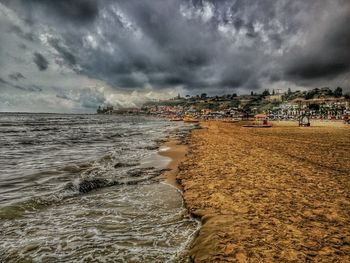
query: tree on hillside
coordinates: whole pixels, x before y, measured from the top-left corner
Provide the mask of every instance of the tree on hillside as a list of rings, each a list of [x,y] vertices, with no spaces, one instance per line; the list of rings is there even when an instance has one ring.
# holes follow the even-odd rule
[[[207,94],[205,93],[203,93],[200,95],[201,99],[206,99],[207,98]]]
[[[305,94],[304,98],[307,100],[312,99],[313,99],[316,94],[318,93],[318,89],[314,89],[309,91]]]
[[[267,89],[265,89],[262,94],[264,96],[269,96],[270,94],[269,90]]]
[[[334,91],[333,93],[336,98],[338,98],[342,97],[343,93],[342,88],[341,87],[337,87]]]
[[[333,96],[334,95],[332,90],[328,87],[325,87],[320,90],[324,90],[322,91],[326,93],[324,94],[327,96]]]

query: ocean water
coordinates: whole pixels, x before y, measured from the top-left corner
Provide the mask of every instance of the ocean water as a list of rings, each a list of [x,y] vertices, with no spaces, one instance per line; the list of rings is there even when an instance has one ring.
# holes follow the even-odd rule
[[[184,207],[181,194],[178,190],[158,178],[170,160],[157,154],[160,143],[170,135],[184,138],[194,126],[146,117],[137,117],[109,115],[22,114],[9,114],[1,113],[0,119],[0,262],[186,262],[186,249],[198,227],[198,222],[189,215]]]

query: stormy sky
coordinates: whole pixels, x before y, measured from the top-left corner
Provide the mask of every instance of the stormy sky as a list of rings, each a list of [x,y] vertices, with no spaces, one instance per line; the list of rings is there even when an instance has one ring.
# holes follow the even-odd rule
[[[308,89],[328,86],[334,88],[340,85],[345,90],[350,90],[350,0],[344,0],[226,0],[66,0],[0,0],[0,111],[71,112],[93,112],[98,105],[109,104],[120,106],[138,106],[146,100],[172,97],[179,93],[195,95],[205,92],[212,95],[239,93],[244,94],[265,89]]]

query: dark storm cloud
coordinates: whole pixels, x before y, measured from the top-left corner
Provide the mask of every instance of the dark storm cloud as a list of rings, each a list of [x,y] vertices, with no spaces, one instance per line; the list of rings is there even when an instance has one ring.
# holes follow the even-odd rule
[[[44,71],[47,70],[49,63],[46,59],[42,54],[36,52],[35,54],[34,52],[33,60],[34,62],[37,66],[40,71]]]
[[[286,73],[291,77],[302,79],[313,79],[320,78],[331,77],[336,75],[347,71],[350,66],[348,62],[341,59],[324,59],[317,56],[304,56],[298,61],[294,62],[292,66],[287,69]]]
[[[35,15],[46,16],[46,15],[52,19],[57,19],[62,22],[66,22],[70,21],[79,24],[83,24],[91,22],[98,16],[98,10],[99,12],[98,3],[100,1],[94,0],[28,0],[2,0],[0,1],[12,8],[17,12],[25,16],[26,22],[30,24],[34,22],[39,18]],[[39,17],[40,20],[43,17]]]
[[[58,15],[62,17],[67,18],[76,22],[80,23],[84,23],[93,20],[97,17],[98,13],[98,1],[94,0],[61,0],[57,1],[37,0],[33,0],[33,3],[42,5],[47,8],[48,11]]]
[[[325,28],[326,35],[319,35],[312,39],[304,49],[300,48],[292,51],[294,52],[290,55],[295,59],[291,59],[289,63],[287,63],[286,72],[288,76],[303,79],[313,79],[338,76],[336,75],[349,71],[350,67],[350,10],[343,15],[343,16],[335,18],[332,24]]]
[[[65,65],[80,74],[103,80],[115,87],[133,90],[149,86],[158,89],[180,86],[187,90],[197,92],[203,89],[210,90],[214,93],[229,89],[242,89],[248,91],[262,88],[263,82],[271,83],[281,81],[287,81],[298,84],[302,81],[312,87],[315,79],[326,82],[350,71],[350,2],[345,0],[326,1],[282,0],[278,1],[272,0],[259,1],[253,0],[213,0],[209,1],[201,0],[125,0],[66,0],[56,1],[34,0],[0,0],[15,11],[21,14],[35,25],[39,23],[48,24],[53,30],[49,35],[47,43],[56,51]],[[48,66],[47,60],[37,52],[34,59],[40,70],[46,70]],[[30,35],[20,28],[13,25],[11,31],[21,37],[29,39]]]
[[[216,89],[231,87],[236,88],[243,87],[249,89],[260,88],[260,78],[264,77],[259,71],[271,63],[277,68],[272,69],[268,79],[276,81],[282,79],[274,71],[284,71],[288,79],[292,81],[300,77],[307,79],[315,75],[326,78],[348,70],[347,64],[350,60],[343,56],[337,56],[338,52],[343,52],[337,43],[327,39],[325,44],[319,43],[320,49],[313,55],[306,56],[301,52],[296,52],[294,57],[285,61],[283,57],[273,58],[265,49],[270,48],[272,53],[280,48],[289,57],[289,51],[286,47],[290,38],[298,32],[312,28],[309,24],[323,7],[322,2],[317,7],[315,3],[304,3],[300,1],[280,1],[278,6],[275,1],[258,2],[254,1],[195,1],[193,5],[186,1],[128,1],[119,3],[119,7],[141,31],[145,35],[143,41],[151,41],[151,47],[158,51],[159,60],[144,54],[138,54],[137,48],[145,48],[142,44],[128,46],[133,42],[124,39],[119,41],[113,37],[127,55],[123,60],[117,60],[112,62],[116,70],[113,75],[105,75],[103,71],[97,72],[113,84],[125,87],[135,87],[142,86],[143,81],[156,87],[182,85],[188,89],[194,89],[211,86]],[[179,6],[183,4],[190,10],[204,14],[207,3],[211,4],[212,15],[206,23],[199,17],[184,18],[180,11]],[[231,26],[236,30],[235,34],[230,40],[218,32],[219,25]],[[346,23],[332,19],[331,24],[334,24],[333,35],[337,35],[337,30],[344,30]],[[318,54],[330,49],[333,55],[320,59]],[[141,80],[134,77],[133,73],[140,71],[147,76]],[[293,20],[293,16],[304,16],[302,20]],[[320,36],[325,34],[324,28],[318,28]],[[308,9],[314,10],[314,14],[307,14]],[[343,1],[333,4],[341,6]],[[286,13],[290,20],[285,19]],[[339,37],[332,38],[339,41]],[[345,13],[345,18],[350,14]],[[300,47],[301,51],[306,48]]]

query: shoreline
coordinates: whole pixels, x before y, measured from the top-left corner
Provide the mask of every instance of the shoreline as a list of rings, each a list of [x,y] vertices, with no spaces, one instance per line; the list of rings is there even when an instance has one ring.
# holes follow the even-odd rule
[[[348,127],[328,125],[317,125],[305,128],[280,124],[270,129],[246,129],[241,127],[241,123],[236,124],[211,121],[200,123],[203,129],[191,131],[188,152],[177,174],[177,180],[182,186],[185,205],[190,214],[201,220],[202,225],[190,248],[190,258],[195,262],[293,262],[318,261],[327,262],[336,261],[343,262],[350,261],[350,215],[346,212],[350,210],[350,182],[348,175],[350,164],[347,154],[350,149],[350,135]]]
[[[175,262],[191,262],[191,254],[190,249],[200,230],[202,224],[200,219],[190,212],[186,205],[185,200],[183,194],[183,189],[182,185],[178,181],[178,175],[180,170],[180,166],[185,159],[189,151],[189,145],[181,143],[181,140],[175,137],[169,137],[166,142],[162,144],[158,151],[158,156],[169,158],[169,162],[166,167],[167,171],[163,172],[160,176],[160,178],[164,183],[177,190],[181,195],[182,200],[184,209],[187,211],[188,216],[197,222],[197,228],[188,238],[187,242],[183,244],[183,250],[181,251],[175,256],[176,260]],[[187,136],[191,136],[191,132],[190,134]]]
[[[169,162],[165,168],[170,170],[163,172],[160,178],[164,180],[167,183],[182,191],[182,187],[177,181],[177,175],[179,171],[179,165],[184,161],[189,150],[189,145],[181,144],[180,140],[174,137],[170,137],[160,148],[158,152],[159,156],[170,158]]]

